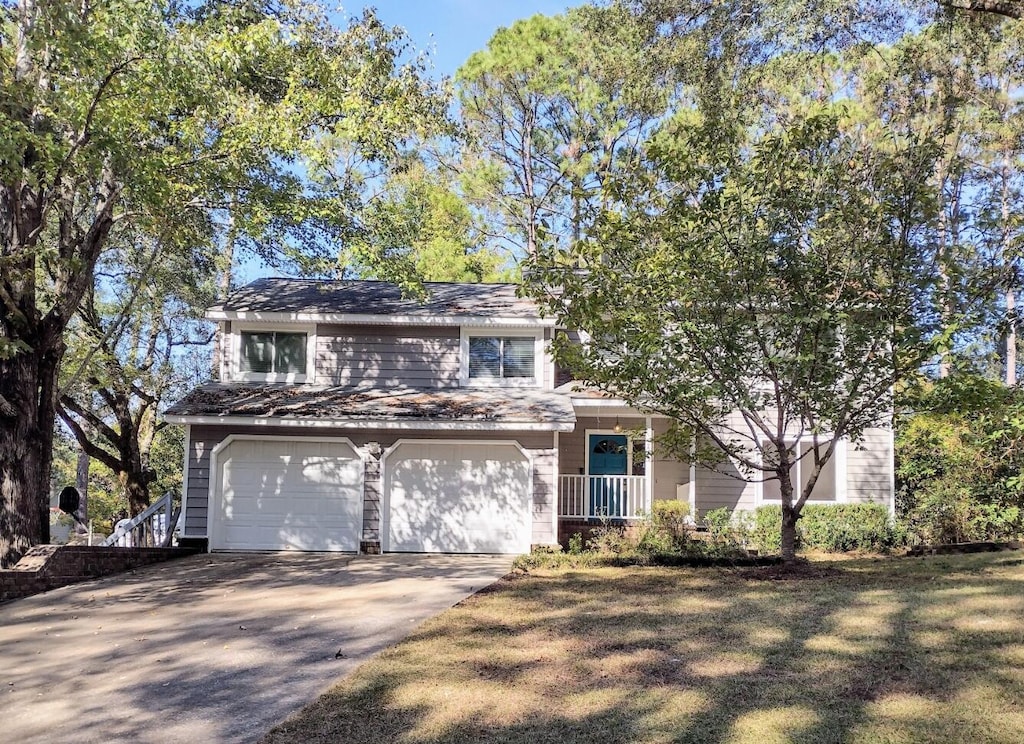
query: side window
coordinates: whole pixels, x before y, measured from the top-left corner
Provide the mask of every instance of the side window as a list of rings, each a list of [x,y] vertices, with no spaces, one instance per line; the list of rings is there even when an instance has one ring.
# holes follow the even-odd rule
[[[837,501],[837,467],[838,453],[834,452],[833,455],[823,467],[814,488],[809,501]],[[812,448],[811,442],[795,442],[795,453],[799,460],[791,471],[794,487],[794,499],[801,493],[808,482],[814,467]],[[762,500],[768,502],[781,502],[780,486],[777,478],[763,482],[762,487]],[[828,446],[828,442],[819,442],[820,447]]]

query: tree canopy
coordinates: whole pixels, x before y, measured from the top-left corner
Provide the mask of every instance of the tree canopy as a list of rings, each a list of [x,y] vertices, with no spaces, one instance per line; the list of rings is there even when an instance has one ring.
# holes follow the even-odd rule
[[[853,128],[840,107],[829,105],[740,139],[704,125],[698,116],[681,118],[650,146],[652,161],[665,178],[655,187],[629,191],[622,208],[605,216],[594,239],[577,242],[570,252],[540,252],[532,281],[547,288],[546,302],[563,324],[585,332],[582,345],[563,338],[556,352],[579,377],[645,410],[666,414],[675,424],[676,451],[685,454],[696,437],[696,460],[715,469],[727,458],[752,480],[779,480],[785,522],[793,524],[840,437],[856,440],[892,412],[891,389],[898,374],[920,366],[921,333],[919,267],[923,252],[916,235],[931,209],[926,181],[934,149],[928,141],[872,143],[873,132]],[[790,470],[800,456],[810,477],[794,484]],[[784,532],[783,553],[792,557],[794,535]],[[809,439],[813,446],[798,449],[797,442]]]
[[[336,260],[336,243],[362,231],[360,212],[371,186],[384,177],[410,147],[447,126],[447,97],[425,76],[423,61],[411,54],[403,32],[385,26],[369,11],[338,30],[318,5],[298,1],[178,4],[115,0],[79,5],[22,0],[2,6],[0,136],[0,305],[0,561],[7,565],[33,541],[46,540],[47,491],[58,376],[65,350],[63,333],[95,279],[95,268],[114,235],[127,229],[156,239],[166,252],[183,252],[214,239],[228,216],[239,246],[268,255],[283,255],[307,270]]]

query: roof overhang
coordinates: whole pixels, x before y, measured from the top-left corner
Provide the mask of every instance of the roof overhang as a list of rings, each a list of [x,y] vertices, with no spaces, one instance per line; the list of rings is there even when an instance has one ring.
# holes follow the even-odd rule
[[[270,312],[211,309],[206,312],[206,319],[213,321],[236,321],[282,323],[305,323],[426,326],[447,326],[454,327],[465,326],[488,327],[554,327],[558,324],[554,318],[498,316],[406,314],[402,315],[305,312]]]
[[[166,422],[177,425],[214,426],[320,428],[359,430],[480,431],[532,431],[571,432],[576,428],[574,422],[507,421],[437,420],[403,420],[364,418],[309,418],[305,417],[189,415],[165,414],[163,418]]]
[[[252,427],[287,427],[313,429],[369,430],[506,431],[573,431],[576,417],[570,401],[566,397],[550,391],[518,389],[514,395],[508,389],[424,389],[397,387],[379,387],[316,386],[301,384],[260,384],[210,383],[196,388],[163,414],[164,420],[173,424]]]

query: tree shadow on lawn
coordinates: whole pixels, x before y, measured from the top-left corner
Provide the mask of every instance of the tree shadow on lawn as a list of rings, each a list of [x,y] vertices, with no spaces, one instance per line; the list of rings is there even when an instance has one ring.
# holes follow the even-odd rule
[[[818,576],[784,581],[759,580],[753,572],[712,569],[604,569],[534,575],[504,582],[498,591],[469,599],[378,658],[265,738],[267,742],[560,742],[886,742],[957,741],[1018,742],[1024,739],[1024,567],[1004,555],[852,562]]]

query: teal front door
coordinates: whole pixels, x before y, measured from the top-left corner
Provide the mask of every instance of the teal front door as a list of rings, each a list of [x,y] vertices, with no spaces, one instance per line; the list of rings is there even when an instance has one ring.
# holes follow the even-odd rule
[[[621,517],[623,513],[624,482],[619,479],[600,478],[595,476],[622,476],[628,474],[629,463],[628,442],[626,435],[614,434],[590,434],[588,438],[590,487],[590,514],[596,516]]]

